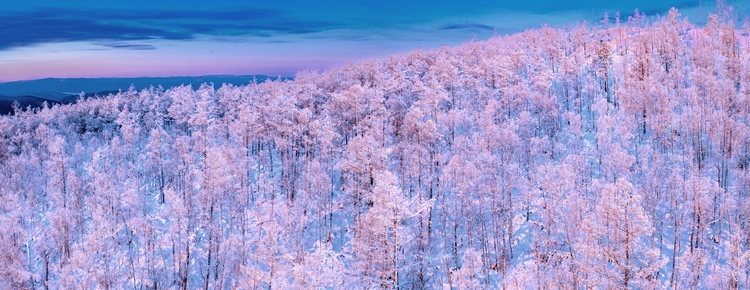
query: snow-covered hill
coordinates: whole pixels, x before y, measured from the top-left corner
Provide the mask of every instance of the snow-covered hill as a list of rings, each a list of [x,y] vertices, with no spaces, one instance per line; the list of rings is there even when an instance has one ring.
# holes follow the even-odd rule
[[[750,207],[750,71],[748,27],[737,28],[730,17],[712,15],[705,28],[697,28],[672,10],[668,16],[649,23],[641,13],[624,22],[548,27],[457,46],[424,50],[346,65],[322,73],[304,72],[293,79],[241,85],[134,89],[104,98],[94,98],[0,117],[0,288],[279,289],[447,288],[548,289],[743,289],[749,287]]]

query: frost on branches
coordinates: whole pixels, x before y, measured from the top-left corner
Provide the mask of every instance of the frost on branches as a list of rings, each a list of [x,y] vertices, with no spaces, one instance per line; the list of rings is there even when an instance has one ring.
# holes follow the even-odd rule
[[[243,86],[154,88],[80,100],[75,104],[17,111],[0,119],[0,288],[219,289],[443,288],[564,289],[744,289],[750,286],[750,42],[748,25],[737,27],[730,14],[711,15],[705,27],[697,28],[673,9],[667,16],[651,22],[638,12],[626,21],[578,24],[559,28],[544,27],[509,36],[351,64],[321,73],[302,72],[292,81],[277,81]]]

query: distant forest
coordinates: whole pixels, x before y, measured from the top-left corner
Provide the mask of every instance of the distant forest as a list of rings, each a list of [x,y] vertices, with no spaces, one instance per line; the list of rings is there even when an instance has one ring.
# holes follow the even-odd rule
[[[300,72],[295,78],[238,86],[229,85],[136,90],[35,109],[16,108],[13,115],[0,116],[0,289],[485,289],[749,289],[750,278],[750,25],[740,26],[729,8],[710,15],[703,28],[689,22],[673,8],[667,16],[651,18],[637,12],[625,21],[618,17],[555,28],[546,26],[521,33],[353,63],[321,72]]]

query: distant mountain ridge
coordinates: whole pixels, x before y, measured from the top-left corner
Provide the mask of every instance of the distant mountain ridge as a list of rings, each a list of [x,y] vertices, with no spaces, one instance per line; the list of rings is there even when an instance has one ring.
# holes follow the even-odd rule
[[[117,94],[120,90],[115,91],[104,91],[92,93],[86,93],[82,96],[79,94],[69,95],[58,101],[57,100],[47,99],[29,95],[21,96],[6,96],[0,95],[0,115],[10,114],[14,112],[14,103],[18,103],[18,107],[23,110],[36,108],[40,108],[44,105],[45,101],[49,107],[59,104],[70,104],[75,103],[78,99],[82,97],[85,99],[92,97],[103,97],[112,94]]]
[[[0,115],[10,114],[14,111],[13,104],[17,102],[20,109],[21,108],[28,108],[26,107],[37,108],[43,106],[43,102],[48,102],[48,106],[49,105],[60,103],[55,101],[45,99],[32,96],[17,96],[13,97],[0,95]]]
[[[263,82],[269,79],[274,80],[279,78],[262,75],[208,75],[206,76],[151,77],[125,78],[50,78],[34,80],[0,83],[0,114],[13,113],[13,103],[17,101],[22,109],[29,107],[34,108],[41,107],[45,100],[50,105],[71,103],[75,102],[82,91],[87,98],[96,95],[103,96],[120,91],[127,91],[132,85],[137,91],[145,88],[161,86],[165,89],[176,86],[191,85],[196,90],[202,83],[212,83],[218,88],[223,84],[244,85],[254,82]],[[293,79],[290,77],[282,77],[282,79]]]

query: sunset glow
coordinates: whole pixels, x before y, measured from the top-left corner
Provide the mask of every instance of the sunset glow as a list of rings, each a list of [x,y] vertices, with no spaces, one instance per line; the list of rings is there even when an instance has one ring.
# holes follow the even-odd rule
[[[540,23],[559,26],[584,21],[596,24],[606,12],[613,23],[618,10],[624,22],[636,7],[650,15],[663,15],[673,6],[692,19],[699,19],[702,14],[712,11],[714,3],[694,1],[577,1],[563,5],[555,1],[524,1],[510,3],[483,1],[462,5],[447,1],[423,7],[418,2],[380,3],[376,5],[350,3],[343,1],[317,1],[314,5],[301,1],[278,7],[258,2],[237,7],[234,1],[213,1],[210,9],[195,1],[139,1],[112,4],[90,1],[65,2],[65,8],[58,1],[26,1],[4,6],[0,12],[0,76],[0,82],[46,78],[168,76],[223,74],[256,74],[291,76],[302,70],[324,70],[337,65],[416,49],[458,44],[473,39],[484,40],[496,34],[503,35],[540,27]],[[741,15],[748,5],[734,1],[734,9]]]

